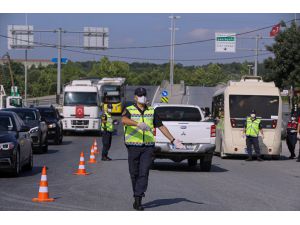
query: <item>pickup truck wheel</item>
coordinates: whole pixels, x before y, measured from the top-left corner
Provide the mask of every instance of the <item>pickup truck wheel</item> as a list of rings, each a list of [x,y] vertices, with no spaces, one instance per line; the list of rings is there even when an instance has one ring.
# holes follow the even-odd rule
[[[191,167],[195,167],[197,164],[197,159],[188,159],[188,166]]]
[[[213,159],[207,160],[204,161],[204,158],[201,158],[200,161],[200,165],[201,171],[208,172],[211,170],[212,160]]]

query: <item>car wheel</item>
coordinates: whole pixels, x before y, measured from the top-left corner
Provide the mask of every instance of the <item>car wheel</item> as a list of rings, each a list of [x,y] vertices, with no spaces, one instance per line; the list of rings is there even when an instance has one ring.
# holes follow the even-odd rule
[[[14,161],[14,168],[12,170],[12,174],[14,177],[18,177],[19,176],[21,167],[20,166],[20,153],[18,149],[16,152],[16,153]]]
[[[54,142],[55,145],[59,145],[61,142],[60,143],[61,139],[59,136],[56,136]]]
[[[49,152],[48,151],[48,138],[46,137],[44,144],[43,148],[42,146],[43,153]]]
[[[32,148],[31,150],[30,155],[28,161],[28,163],[23,167],[27,170],[32,170],[33,168],[33,157]]]
[[[188,159],[188,166],[191,167],[195,167],[197,164],[197,159]]]
[[[211,170],[212,160],[213,159],[208,160],[204,160],[204,157],[200,159],[200,165],[201,171],[208,172]]]
[[[61,131],[61,135],[59,140],[59,144],[62,144],[63,140],[63,135]]]

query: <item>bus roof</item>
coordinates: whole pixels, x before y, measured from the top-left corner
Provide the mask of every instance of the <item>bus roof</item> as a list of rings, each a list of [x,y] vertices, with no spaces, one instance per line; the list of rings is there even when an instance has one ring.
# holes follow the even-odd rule
[[[98,83],[98,85],[102,85],[106,84],[111,85],[122,85],[124,84],[126,79],[121,77],[117,77],[115,78],[102,78]]]

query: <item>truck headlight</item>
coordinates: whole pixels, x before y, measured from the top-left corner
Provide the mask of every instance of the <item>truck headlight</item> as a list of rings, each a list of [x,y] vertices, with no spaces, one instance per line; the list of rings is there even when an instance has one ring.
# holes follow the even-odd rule
[[[39,131],[39,127],[33,127],[35,128],[31,128],[29,132],[30,134],[35,133]]]
[[[1,143],[0,146],[0,150],[10,150],[14,149],[15,145],[13,144],[15,143],[9,142],[5,143]]]
[[[56,126],[56,124],[54,122],[53,124],[49,124],[48,127],[49,128],[55,128]]]

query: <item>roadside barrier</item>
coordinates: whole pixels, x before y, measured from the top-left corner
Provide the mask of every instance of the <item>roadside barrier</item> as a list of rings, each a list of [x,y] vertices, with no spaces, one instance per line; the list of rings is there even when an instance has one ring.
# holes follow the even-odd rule
[[[73,174],[78,175],[88,175],[91,173],[87,173],[85,169],[85,165],[84,154],[82,151],[80,155],[80,160],[78,169],[76,173]]]
[[[54,200],[54,198],[49,198],[48,185],[47,177],[46,166],[44,166],[42,170],[42,173],[39,188],[38,198],[33,198],[32,201],[35,202],[53,202]]]

